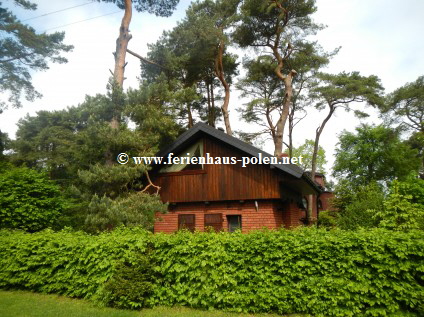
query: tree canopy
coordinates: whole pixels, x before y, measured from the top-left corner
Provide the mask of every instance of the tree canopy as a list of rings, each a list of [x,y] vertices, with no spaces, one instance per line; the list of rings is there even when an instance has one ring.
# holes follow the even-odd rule
[[[405,179],[413,172],[417,173],[420,165],[417,151],[412,148],[400,139],[400,131],[391,129],[382,125],[378,126],[372,126],[364,124],[357,128],[355,133],[344,131],[339,138],[340,141],[336,150],[336,158],[333,169],[333,176],[346,179],[353,184],[357,185],[365,185],[372,181],[383,182],[387,182],[397,178],[401,180]]]
[[[274,152],[275,156],[281,154],[283,149],[283,138],[285,126],[291,107],[293,96],[293,87],[292,85],[294,78],[297,74],[297,70],[291,67],[290,63],[293,53],[301,47],[306,41],[306,37],[314,33],[322,27],[313,22],[311,15],[316,11],[315,0],[299,0],[287,1],[277,0],[271,1],[263,0],[259,1],[253,0],[246,0],[242,2],[240,9],[240,22],[235,29],[233,36],[236,43],[243,47],[249,47],[257,49],[265,49],[272,54],[275,64],[274,73],[284,86],[283,98],[280,102],[280,106],[278,119],[275,125],[275,136],[273,136],[275,148]]]
[[[410,131],[424,133],[424,76],[420,76],[417,80],[411,83],[408,83],[388,95],[386,103],[381,108],[384,114],[389,114],[391,118],[395,119],[405,125]]]
[[[135,10],[139,12],[146,12],[160,16],[167,17],[171,15],[179,1],[180,0],[132,0]],[[99,2],[113,3],[117,5],[121,9],[125,9],[125,0],[96,0]]]
[[[0,6],[0,92],[9,94],[8,101],[0,100],[0,110],[8,105],[15,107],[21,107],[23,97],[30,101],[42,96],[33,86],[31,72],[47,70],[49,62],[58,63],[66,63],[67,59],[60,54],[71,51],[74,46],[63,44],[65,32],[57,32],[50,34],[44,33],[38,34],[34,28],[24,24],[9,10]],[[28,10],[36,10],[37,5],[28,1],[15,0],[14,3]]]

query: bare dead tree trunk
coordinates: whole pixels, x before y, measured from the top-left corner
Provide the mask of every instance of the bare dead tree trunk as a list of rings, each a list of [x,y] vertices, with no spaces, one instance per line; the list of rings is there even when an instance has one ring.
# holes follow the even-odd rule
[[[125,0],[125,10],[120,27],[119,36],[116,41],[116,49],[114,53],[115,63],[114,71],[112,73],[113,77],[112,90],[112,94],[113,112],[111,120],[109,124],[113,130],[118,130],[120,123],[122,101],[122,95],[125,65],[125,60],[128,43],[131,38],[131,34],[129,32],[129,26],[132,15],[132,0]],[[109,148],[105,153],[105,157],[106,165],[113,165],[113,153]]]
[[[232,131],[229,118],[229,113],[228,109],[230,96],[230,88],[225,78],[223,64],[223,59],[224,47],[225,45],[223,39],[221,39],[218,48],[218,52],[217,56],[215,60],[215,72],[217,76],[224,88],[225,95],[224,98],[224,102],[221,108],[223,113],[224,122],[226,129],[226,133],[232,136]]]
[[[125,11],[124,16],[122,19],[119,34],[119,36],[116,41],[116,50],[114,54],[115,60],[115,65],[113,75],[114,82],[118,89],[123,89],[124,75],[125,67],[126,65],[125,60],[127,49],[128,44],[132,36],[129,31],[129,26],[131,21],[132,15],[132,0],[125,0]],[[113,129],[118,129],[119,125],[120,115],[118,109],[115,109],[115,112],[111,121],[110,124]]]

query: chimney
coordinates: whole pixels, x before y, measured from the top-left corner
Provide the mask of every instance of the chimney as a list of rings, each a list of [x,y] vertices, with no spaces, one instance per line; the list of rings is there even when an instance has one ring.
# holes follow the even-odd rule
[[[280,159],[284,157],[289,157],[289,154],[287,153],[282,153],[277,157]]]

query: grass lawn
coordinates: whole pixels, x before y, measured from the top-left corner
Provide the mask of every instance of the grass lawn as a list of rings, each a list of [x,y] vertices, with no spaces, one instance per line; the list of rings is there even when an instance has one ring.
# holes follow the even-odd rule
[[[219,311],[205,311],[197,310],[181,307],[175,307],[171,308],[165,307],[159,307],[152,309],[145,309],[141,311],[137,311],[121,310],[109,308],[99,308],[89,301],[74,299],[56,295],[45,295],[21,291],[6,291],[0,290],[0,316],[5,317],[60,317],[64,316],[69,317],[276,317],[281,315],[269,314],[245,314],[231,313]],[[293,317],[301,315],[290,315]]]

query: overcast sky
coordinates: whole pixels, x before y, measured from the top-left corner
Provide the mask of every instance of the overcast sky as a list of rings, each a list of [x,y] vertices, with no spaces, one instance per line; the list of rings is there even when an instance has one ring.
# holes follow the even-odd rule
[[[377,75],[388,93],[424,74],[424,42],[421,37],[424,30],[424,0],[406,0],[402,1],[386,0],[316,0],[318,10],[314,17],[315,21],[328,26],[317,35],[318,42],[328,51],[341,46],[339,54],[334,57],[326,71],[336,73],[343,71],[358,71],[363,75]],[[38,0],[38,11],[14,10],[19,19],[24,20],[75,6],[79,7],[25,21],[39,32],[66,31],[65,43],[75,45],[74,51],[65,55],[70,62],[60,65],[52,64],[48,71],[33,74],[33,83],[37,90],[43,94],[43,98],[34,102],[24,102],[23,108],[5,110],[0,116],[0,131],[9,133],[9,137],[14,138],[18,120],[28,114],[33,115],[40,110],[58,110],[83,102],[85,95],[93,95],[106,92],[106,85],[114,64],[112,53],[115,49],[115,43],[123,13],[114,5],[81,0],[64,0],[60,1]],[[129,44],[130,49],[144,56],[147,52],[147,43],[154,43],[164,30],[170,30],[177,22],[183,18],[190,1],[182,0],[171,18],[161,18],[145,13],[134,13],[130,28],[133,37]],[[344,129],[352,131],[360,122],[351,115],[340,112],[331,119],[323,133],[321,143],[326,150],[329,161],[333,161],[332,154],[337,141],[337,135]],[[301,145],[306,138],[314,139],[314,131],[319,121],[324,117],[325,113],[312,112],[295,130],[295,145]],[[127,60],[125,88],[138,86],[139,60],[127,54]],[[234,91],[230,106],[230,119],[235,129],[249,131],[247,124],[240,123],[237,113],[234,109],[242,105],[243,101],[237,98]],[[269,142],[264,149],[272,153],[273,147]],[[2,5],[11,6],[13,0],[6,0]],[[374,116],[367,121],[378,123],[378,119]],[[87,19],[92,19],[81,23],[74,23]]]

